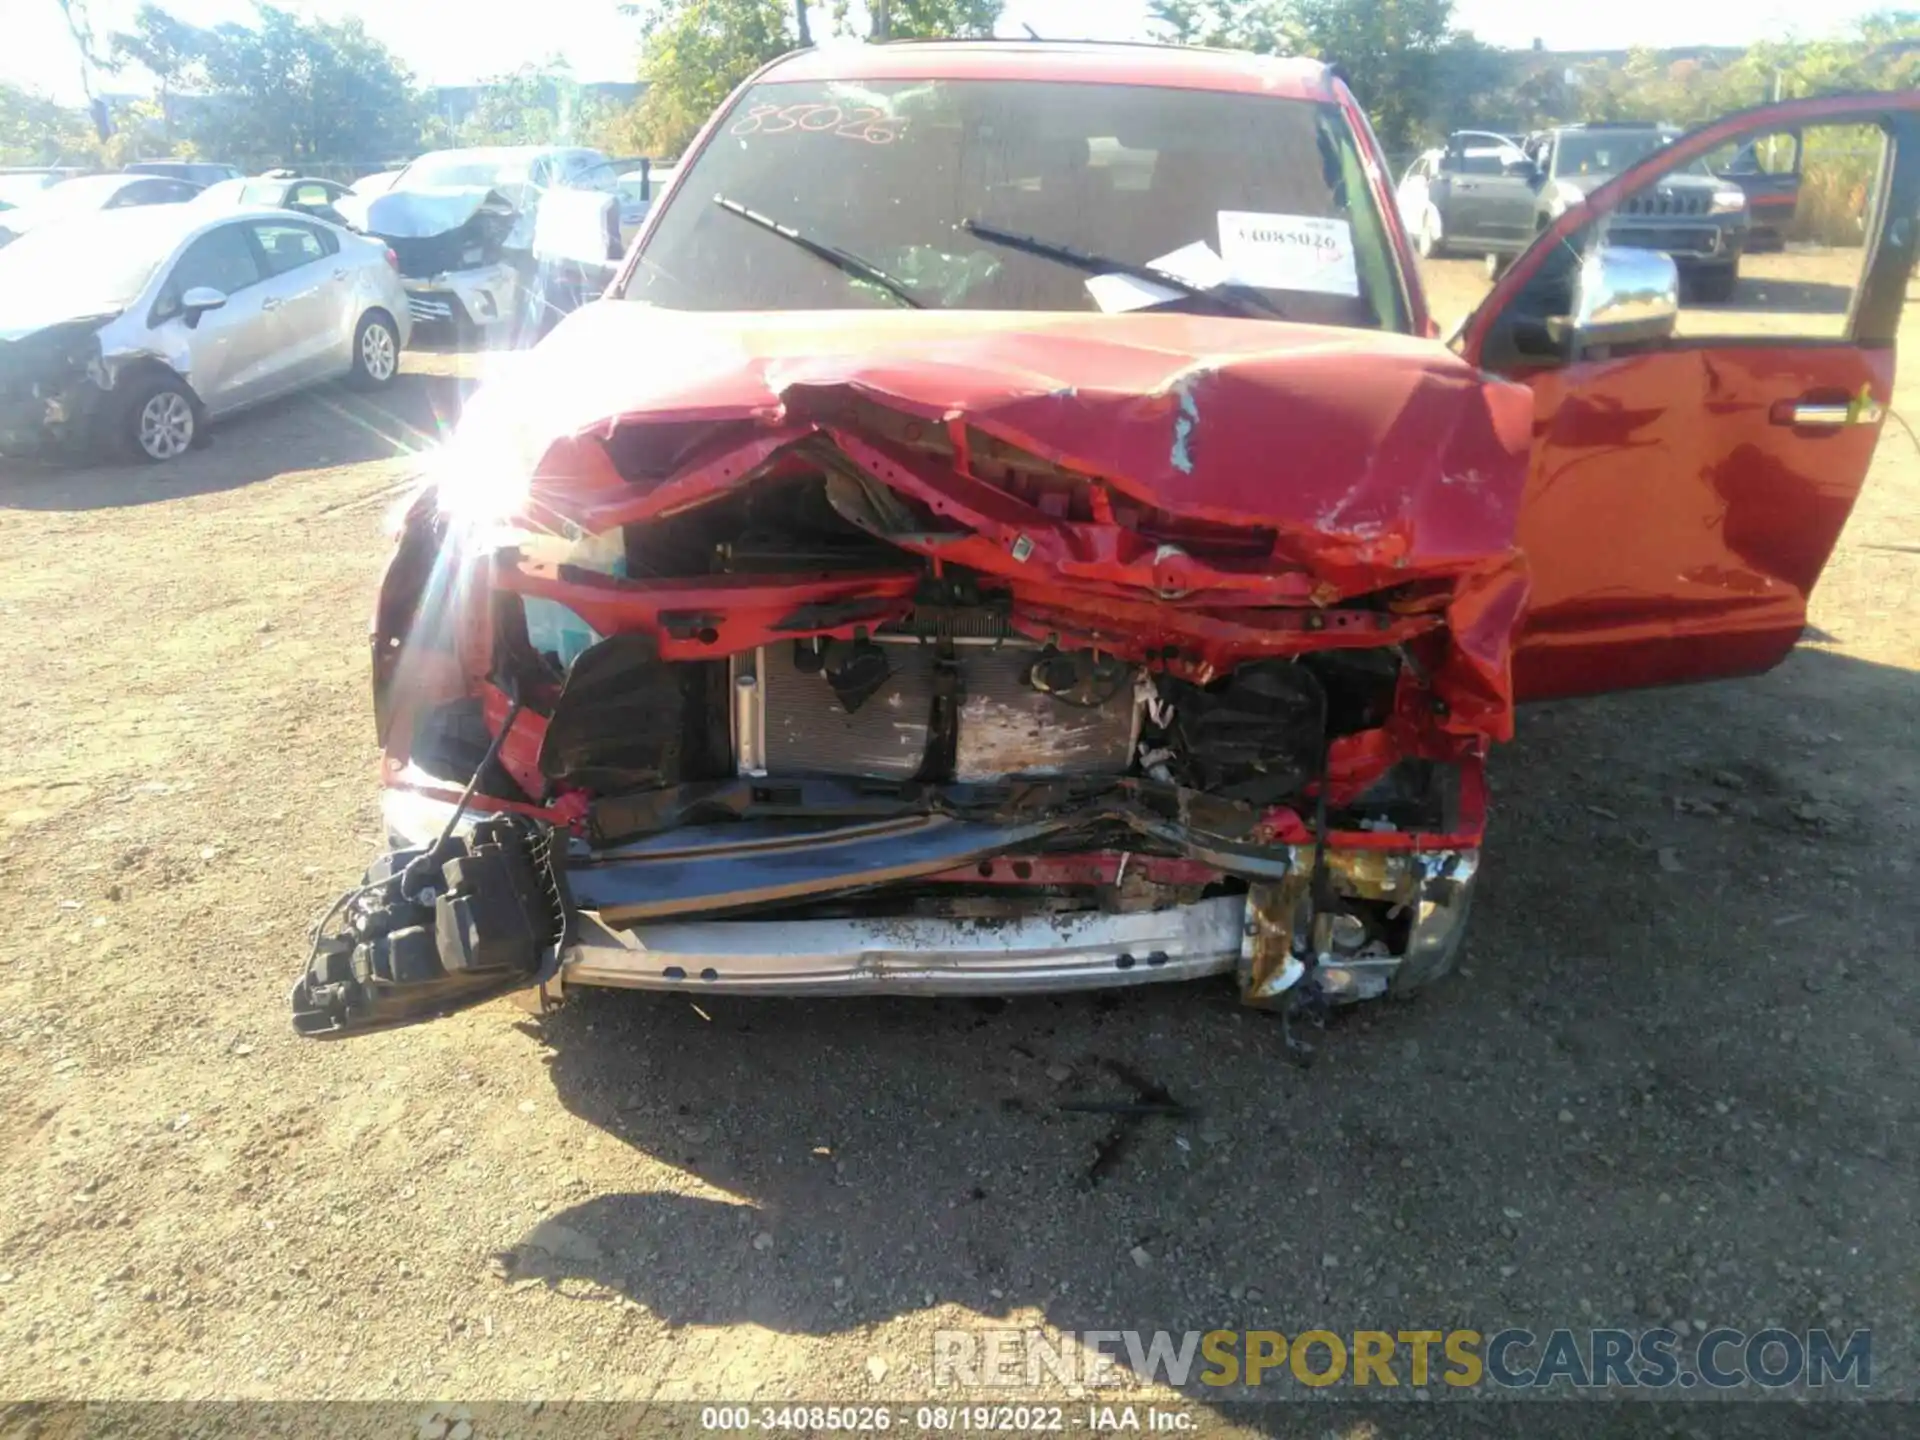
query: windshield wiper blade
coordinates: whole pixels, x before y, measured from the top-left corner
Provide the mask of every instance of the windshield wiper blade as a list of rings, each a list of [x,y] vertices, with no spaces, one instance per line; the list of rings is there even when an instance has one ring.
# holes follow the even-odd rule
[[[715,194],[714,201],[716,205],[796,245],[853,277],[879,286],[909,307],[923,309],[928,307],[899,281],[852,252],[818,241],[722,195]]]
[[[1118,274],[1178,291],[1187,296],[1224,304],[1244,315],[1281,319],[1287,318],[1284,312],[1260,295],[1223,287],[1208,288],[1159,269],[1085,252],[1067,245],[1009,231],[970,218],[959,221],[962,229],[986,241],[1043,258],[1053,259],[1090,274]]]

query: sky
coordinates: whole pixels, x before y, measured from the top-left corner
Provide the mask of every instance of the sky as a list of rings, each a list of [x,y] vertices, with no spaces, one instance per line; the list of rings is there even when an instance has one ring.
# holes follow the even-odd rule
[[[638,59],[637,22],[618,13],[615,0],[545,0],[525,5],[473,0],[279,0],[286,8],[332,17],[358,13],[371,32],[395,50],[424,84],[464,84],[560,53],[583,81],[633,79]],[[1537,38],[1553,49],[1610,49],[1639,45],[1746,44],[1762,38],[1815,37],[1843,28],[1855,17],[1886,7],[1886,0],[1828,0],[1817,8],[1804,0],[1608,0],[1603,4],[1570,4],[1563,0],[1456,0],[1455,23],[1491,44],[1525,48]],[[73,103],[81,95],[75,57],[54,0],[0,0],[0,78]],[[1001,33],[1021,36],[1024,22],[1046,38],[1147,39],[1146,0],[1008,0]],[[166,7],[195,24],[244,19],[252,12],[247,0],[172,0]],[[138,0],[91,0],[92,11],[103,26],[126,25]],[[110,78],[103,89],[136,88]],[[538,29],[520,17],[538,15]]]

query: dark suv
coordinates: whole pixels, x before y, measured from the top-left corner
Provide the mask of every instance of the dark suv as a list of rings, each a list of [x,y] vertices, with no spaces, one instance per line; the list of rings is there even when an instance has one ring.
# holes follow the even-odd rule
[[[1488,251],[1497,258],[1519,253],[1544,226],[1600,185],[1679,136],[1678,129],[1637,122],[1567,126],[1535,133],[1523,145],[1533,171],[1484,177],[1480,182]],[[1612,244],[1663,251],[1675,258],[1690,296],[1703,302],[1723,302],[1732,296],[1751,225],[1746,195],[1738,186],[1717,177],[1700,161],[1623,204],[1611,220],[1607,236]]]

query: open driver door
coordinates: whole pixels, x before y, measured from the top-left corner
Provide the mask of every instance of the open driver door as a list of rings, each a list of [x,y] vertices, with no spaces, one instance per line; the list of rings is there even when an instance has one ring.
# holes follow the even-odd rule
[[[1535,392],[1534,451],[1518,529],[1533,588],[1513,659],[1516,697],[1534,700],[1763,672],[1783,660],[1804,630],[1807,601],[1863,487],[1893,392],[1895,351],[1920,234],[1920,92],[1805,99],[1732,115],[1679,139],[1602,186],[1547,227],[1464,323],[1456,342],[1464,358]],[[1846,197],[1821,220],[1803,203],[1798,223],[1825,241],[1762,257],[1744,255],[1743,197],[1733,184],[1707,202],[1696,187],[1660,186],[1671,174],[1710,175],[1705,156],[1783,132],[1804,137],[1809,190],[1825,165],[1829,194]],[[1687,279],[1711,268],[1723,281],[1730,262],[1737,278],[1727,301],[1681,305]]]

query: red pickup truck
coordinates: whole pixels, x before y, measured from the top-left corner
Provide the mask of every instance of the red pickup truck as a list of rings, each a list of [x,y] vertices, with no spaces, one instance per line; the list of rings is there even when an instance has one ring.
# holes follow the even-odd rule
[[[331,1037],[429,1018],[511,991],[602,985],[693,993],[1009,993],[1232,975],[1247,1002],[1291,1010],[1414,990],[1448,970],[1459,945],[1487,833],[1486,757],[1513,733],[1516,702],[1765,671],[1797,642],[1808,597],[1865,476],[1887,400],[1920,186],[1920,95],[1829,98],[1735,117],[1679,140],[1569,207],[1512,266],[1450,344],[1439,340],[1376,139],[1346,84],[1314,62],[1137,45],[944,43],[801,52],[756,74],[707,123],[603,300],[566,319],[508,376],[482,388],[403,525],[372,626],[374,694],[391,849],[318,930],[291,997],[299,1032]],[[1672,259],[1604,244],[1604,217],[1664,174],[1757,131],[1825,119],[1893,132],[1892,193],[1844,339],[1696,340],[1677,333]]]

